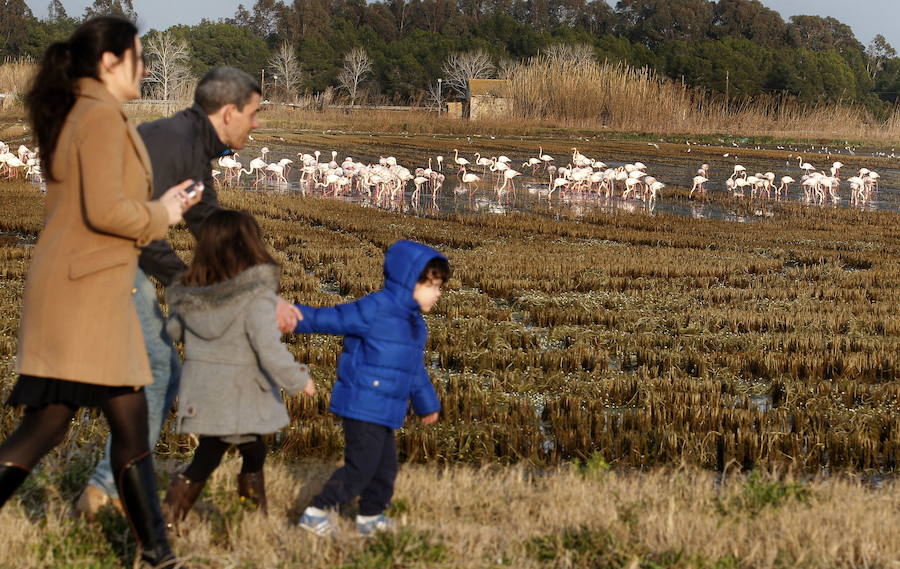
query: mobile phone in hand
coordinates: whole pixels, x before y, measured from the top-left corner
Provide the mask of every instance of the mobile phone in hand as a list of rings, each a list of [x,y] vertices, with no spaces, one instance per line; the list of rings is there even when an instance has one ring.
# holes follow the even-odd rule
[[[190,187],[186,193],[187,197],[193,199],[196,195],[204,190],[204,185],[202,181],[198,181]]]

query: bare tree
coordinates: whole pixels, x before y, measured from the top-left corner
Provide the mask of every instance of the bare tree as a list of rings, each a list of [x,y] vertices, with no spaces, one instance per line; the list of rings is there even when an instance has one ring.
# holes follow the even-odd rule
[[[566,63],[576,67],[581,67],[587,64],[596,62],[595,55],[593,47],[588,44],[580,43],[575,44],[565,43],[558,43],[547,46],[541,53],[552,63]]]
[[[365,76],[371,72],[372,66],[370,58],[361,47],[354,48],[344,56],[344,65],[337,78],[341,88],[347,91],[350,97],[350,106],[354,105],[359,87]]]
[[[282,88],[287,100],[294,101],[302,80],[302,72],[295,52],[292,46],[287,42],[283,42],[279,46],[275,53],[269,61],[269,66],[274,76],[277,90],[279,84]]]
[[[189,50],[187,42],[166,31],[154,35],[146,40],[145,51],[149,58],[148,77],[144,80],[151,85],[156,97],[167,101],[183,97],[187,88],[193,80],[188,66],[189,58]]]
[[[867,46],[865,52],[867,63],[866,67],[870,77],[874,78],[882,69],[885,62],[890,59],[896,57],[896,51],[881,34],[877,34],[874,38]]]
[[[481,49],[467,52],[457,52],[450,55],[442,67],[444,83],[460,97],[465,96],[468,85],[468,79],[477,78],[491,78],[495,76],[496,69],[489,54]]]
[[[430,81],[427,87],[427,100],[437,108],[439,112],[442,112],[444,97],[442,86],[442,79],[440,80]]]

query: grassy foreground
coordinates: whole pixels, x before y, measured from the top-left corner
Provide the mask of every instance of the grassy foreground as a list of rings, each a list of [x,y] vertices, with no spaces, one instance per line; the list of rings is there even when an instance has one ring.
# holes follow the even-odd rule
[[[802,483],[759,475],[720,478],[710,472],[688,469],[659,470],[647,473],[609,471],[604,463],[595,460],[535,475],[519,467],[475,469],[463,466],[404,466],[399,476],[393,514],[400,523],[395,531],[367,539],[357,536],[349,518],[344,518],[335,540],[319,539],[294,526],[299,511],[330,473],[330,463],[270,464],[267,470],[270,512],[268,519],[244,508],[236,499],[235,479],[240,460],[232,455],[216,473],[186,523],[191,532],[174,540],[175,552],[192,567],[410,568],[415,567],[478,568],[488,567],[693,568],[897,568],[900,545],[900,488],[895,484],[876,490],[851,477]],[[124,519],[110,511],[94,524],[69,518],[69,505],[76,483],[64,480],[31,482],[0,514],[0,566],[21,568],[60,567],[120,567],[134,552]]]

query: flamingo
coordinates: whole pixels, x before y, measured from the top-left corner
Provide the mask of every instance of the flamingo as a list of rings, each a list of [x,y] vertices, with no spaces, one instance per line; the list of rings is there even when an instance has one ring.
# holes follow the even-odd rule
[[[454,162],[458,165],[460,173],[466,170],[466,166],[470,163],[467,159],[458,157],[458,150],[454,148]]]
[[[256,184],[260,181],[264,171],[268,165],[263,158],[255,158],[249,163],[250,168],[249,170],[241,169],[240,172],[248,175],[256,173]]]
[[[789,176],[783,176],[781,179],[781,184],[776,190],[776,195],[780,195],[783,190],[785,196],[788,197],[789,184],[794,183],[796,180]]]
[[[800,169],[804,170],[807,176],[808,175],[809,175],[811,171],[816,170],[814,166],[807,162],[803,162],[802,157],[798,156],[799,161],[798,159]]]
[[[688,196],[691,197],[696,190],[699,194],[705,194],[705,188],[703,185],[709,180],[702,175],[698,175],[693,178],[693,185]]]
[[[284,175],[284,167],[276,163],[271,163],[264,169],[267,171],[272,173],[274,179],[282,182],[287,183],[287,180]]]
[[[547,154],[543,154],[543,152],[542,147],[539,147],[539,159],[545,163],[545,165],[549,164],[549,162],[553,162],[554,160],[555,159],[551,156]]]
[[[477,189],[478,183],[482,179],[474,173],[464,173],[461,180],[466,189],[471,196],[475,189]],[[472,187],[474,184],[474,189]]]
[[[514,181],[512,180],[521,173],[519,172],[509,168],[503,171],[503,176],[504,180],[503,183],[498,190],[498,195],[502,193],[508,182],[512,191],[515,191]]]

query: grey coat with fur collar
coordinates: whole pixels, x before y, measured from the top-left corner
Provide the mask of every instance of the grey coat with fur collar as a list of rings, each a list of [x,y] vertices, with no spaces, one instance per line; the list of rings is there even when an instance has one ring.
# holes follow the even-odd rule
[[[171,313],[167,327],[172,339],[185,342],[185,360],[181,380],[177,418],[177,431],[212,436],[226,436],[273,433],[287,425],[289,420],[280,390],[293,394],[304,388],[310,379],[307,367],[297,363],[281,340],[275,317],[279,270],[273,265],[257,265],[229,280],[206,287],[189,287],[176,282],[166,290],[166,299]]]

